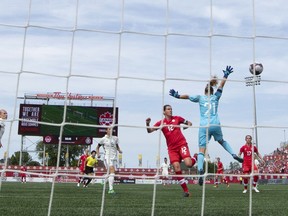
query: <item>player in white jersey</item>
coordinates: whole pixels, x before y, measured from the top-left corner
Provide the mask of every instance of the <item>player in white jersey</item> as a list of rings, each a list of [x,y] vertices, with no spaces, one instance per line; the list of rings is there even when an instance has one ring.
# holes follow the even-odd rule
[[[168,180],[169,172],[168,170],[170,166],[167,161],[167,159],[165,156],[164,161],[161,165],[162,175],[163,180],[163,184],[164,186],[167,182],[168,185]]]
[[[2,109],[0,111],[0,148],[3,146],[1,140],[3,135],[5,131],[5,122],[3,122],[7,119],[8,115],[6,110]]]
[[[117,152],[122,153],[122,151],[119,146],[119,141],[117,136],[113,136],[112,134],[113,128],[110,127],[106,129],[106,135],[102,138],[100,140],[96,149],[98,159],[100,156],[100,147],[102,146],[104,150],[105,153],[104,158],[104,162],[107,170],[108,168],[109,170],[109,178],[108,176],[109,189],[108,193],[110,194],[114,194],[115,192],[113,188],[115,173],[117,162]]]

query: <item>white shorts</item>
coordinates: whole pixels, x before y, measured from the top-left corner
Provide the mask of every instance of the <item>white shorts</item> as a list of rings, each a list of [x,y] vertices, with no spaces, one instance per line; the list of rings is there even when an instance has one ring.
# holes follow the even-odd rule
[[[105,164],[106,169],[107,169],[112,166],[114,166],[115,170],[117,167],[117,160],[115,159],[111,159],[105,158],[105,162],[104,160]]]
[[[162,175],[165,177],[168,177],[169,174],[168,171],[162,171]]]

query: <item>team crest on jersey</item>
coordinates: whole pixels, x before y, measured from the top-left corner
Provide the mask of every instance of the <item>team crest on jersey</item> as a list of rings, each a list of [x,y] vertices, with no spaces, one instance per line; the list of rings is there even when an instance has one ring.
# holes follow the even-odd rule
[[[108,112],[104,112],[106,113],[100,115],[99,118],[99,123],[100,125],[104,125],[108,126],[112,124],[113,122],[113,114],[107,111]]]

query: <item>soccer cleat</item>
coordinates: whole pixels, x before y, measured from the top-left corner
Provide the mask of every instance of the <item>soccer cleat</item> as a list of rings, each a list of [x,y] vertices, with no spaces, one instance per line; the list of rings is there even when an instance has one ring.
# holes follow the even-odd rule
[[[232,155],[234,159],[241,163],[243,163],[243,159],[239,157],[235,154]]]
[[[112,188],[112,190],[110,190],[109,189],[108,194],[115,194],[115,192]]]
[[[77,186],[78,188],[80,185],[80,183],[78,183]]]
[[[231,186],[228,184],[227,187],[228,188]]]
[[[184,192],[183,196],[186,197],[190,197],[190,193],[188,192]]]
[[[245,188],[243,191],[244,194],[248,192],[247,191]]]
[[[261,192],[255,187],[253,187],[253,190],[257,193]]]
[[[201,187],[203,184],[203,177],[199,177],[198,183]],[[200,175],[203,175],[204,173],[203,169],[202,171],[201,169],[199,172]]]
[[[214,185],[213,187],[218,188],[218,185]]]

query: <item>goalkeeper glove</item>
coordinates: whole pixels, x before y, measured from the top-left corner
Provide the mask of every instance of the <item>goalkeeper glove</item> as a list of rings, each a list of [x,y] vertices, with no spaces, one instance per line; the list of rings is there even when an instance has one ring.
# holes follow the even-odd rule
[[[223,77],[227,79],[229,75],[233,72],[233,68],[231,66],[227,66],[226,69],[227,70],[223,70],[224,76]]]
[[[180,94],[179,96],[178,91],[173,90],[175,89],[170,89],[169,94],[171,96],[179,99],[180,98]]]

